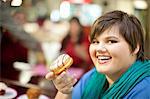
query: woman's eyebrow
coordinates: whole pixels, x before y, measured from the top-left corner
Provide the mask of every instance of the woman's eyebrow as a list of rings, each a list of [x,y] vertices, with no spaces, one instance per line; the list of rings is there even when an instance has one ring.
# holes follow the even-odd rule
[[[115,36],[109,36],[105,38],[108,39],[114,39],[119,40],[119,38]]]

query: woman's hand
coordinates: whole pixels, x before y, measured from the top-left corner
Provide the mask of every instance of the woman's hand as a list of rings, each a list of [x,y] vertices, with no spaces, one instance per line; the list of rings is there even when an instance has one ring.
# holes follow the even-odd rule
[[[75,79],[75,76],[68,74],[70,73],[65,72],[65,71],[60,74],[61,75],[55,76],[54,74],[51,70],[50,72],[46,74],[46,79],[51,80],[52,80],[55,86],[58,91],[64,94],[71,94],[73,87],[73,86],[77,81],[77,79]]]

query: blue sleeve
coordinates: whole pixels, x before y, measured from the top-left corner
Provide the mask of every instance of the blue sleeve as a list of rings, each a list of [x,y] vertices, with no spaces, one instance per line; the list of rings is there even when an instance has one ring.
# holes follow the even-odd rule
[[[147,77],[145,78],[138,84],[132,89],[126,97],[123,98],[126,99],[150,99],[150,77]]]
[[[74,87],[72,94],[72,99],[81,99],[81,98],[83,91],[84,87],[85,87],[87,82],[95,70],[95,68],[91,70],[84,75]]]

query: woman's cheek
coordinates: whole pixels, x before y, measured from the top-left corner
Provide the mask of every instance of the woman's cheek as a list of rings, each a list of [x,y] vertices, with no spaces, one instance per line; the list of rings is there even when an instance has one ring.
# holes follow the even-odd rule
[[[89,49],[90,57],[93,58],[94,57],[96,52],[95,53],[95,49],[94,46],[90,45]]]
[[[92,45],[89,46],[89,52],[91,57],[92,51]]]

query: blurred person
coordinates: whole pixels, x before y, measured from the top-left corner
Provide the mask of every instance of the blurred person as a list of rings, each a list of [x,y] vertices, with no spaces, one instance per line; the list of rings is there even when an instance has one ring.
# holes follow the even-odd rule
[[[109,12],[103,15],[96,20],[93,25],[90,36],[90,49],[89,47],[90,56],[95,66],[95,67],[85,74],[75,86],[76,80],[72,75],[65,73],[67,72],[62,72],[59,76],[55,76],[53,72],[50,71],[46,76],[47,79],[52,80],[58,90],[58,92],[55,99],[69,99],[131,99],[129,98],[136,99],[150,99],[150,93],[149,95],[150,89],[150,60],[146,59],[144,55],[144,42],[143,35],[144,35],[142,26],[139,20],[134,16],[121,11],[115,10],[116,11]]]
[[[24,11],[20,9],[19,9],[15,11],[14,12],[12,15],[15,22],[16,20],[16,23],[23,26],[26,22],[27,24],[27,20],[26,15]]]
[[[92,65],[92,63],[89,56],[88,49],[89,44],[88,37],[86,33],[84,33],[83,28],[83,27],[80,22],[78,18],[74,16],[70,20],[70,29],[66,37],[63,39],[62,44],[61,52],[63,53],[67,53],[68,54],[72,57],[74,61],[72,66],[71,67],[69,71],[71,72],[71,73],[76,71],[77,73],[77,75],[76,75],[78,79],[86,72],[89,70]]]
[[[27,62],[28,60],[27,61],[28,50],[31,49],[35,51],[41,51],[40,43],[29,34],[25,32],[23,28],[23,24],[26,22],[26,18],[23,12],[15,12],[13,17],[12,13],[14,9],[10,6],[11,0],[7,0],[6,2],[2,1],[0,1],[0,9],[1,15],[0,22],[0,26],[2,30],[0,36],[1,34],[1,62],[0,60],[1,68],[1,77],[11,79],[18,80],[19,72],[13,68],[13,63],[17,61],[23,62]]]
[[[18,80],[18,76],[20,72],[14,69],[13,67],[13,63],[17,61],[23,62],[27,62],[28,53],[28,49],[20,43],[17,39],[10,35],[10,33],[7,29],[3,28],[2,27],[2,32],[1,47],[1,72],[2,76],[0,77],[11,79]],[[9,75],[8,73],[9,71]]]
[[[18,19],[14,19],[16,18],[12,17],[12,12],[14,11],[14,7],[9,6],[12,4],[10,4],[12,0],[6,0],[6,2],[5,2],[1,0],[0,1],[0,10],[1,14],[0,23],[1,28],[3,28],[7,29],[10,33],[10,35],[18,40],[25,46],[28,48],[37,51],[35,50],[41,51],[41,46],[39,42],[29,34],[28,33],[24,31],[22,24],[21,26],[21,21]],[[22,21],[23,23],[27,20],[25,19],[26,20]],[[21,18],[25,18],[27,17],[23,17]],[[0,34],[3,35],[3,33]],[[15,16],[15,13],[14,14]]]
[[[13,63],[17,61],[24,62],[26,63],[28,59],[28,48],[21,43],[18,39],[11,35],[11,33],[8,28],[2,27],[2,35],[1,46],[2,46],[1,50],[1,54],[2,58],[1,56],[2,73],[2,77],[5,78],[11,79],[18,80],[18,77],[20,73],[19,71],[14,69],[13,67]],[[13,16],[12,14],[13,19],[16,23],[18,25],[23,26],[26,22],[25,14],[21,11],[17,10],[19,11],[14,12]],[[11,75],[7,75],[8,71],[6,70],[9,70],[9,74]],[[14,76],[15,75],[17,76]]]

